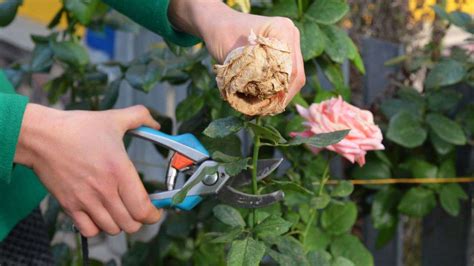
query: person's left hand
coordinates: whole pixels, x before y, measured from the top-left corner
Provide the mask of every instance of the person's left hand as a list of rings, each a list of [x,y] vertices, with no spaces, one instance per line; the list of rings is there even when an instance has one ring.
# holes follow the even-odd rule
[[[268,17],[242,13],[235,11],[220,1],[212,0],[197,0],[193,1],[183,0],[172,0],[170,10],[172,22],[180,28],[203,39],[210,54],[220,63],[224,61],[229,52],[238,47],[249,44],[247,40],[252,29],[258,35],[275,38],[287,44],[292,52],[292,71],[291,75],[288,102],[298,93],[305,83],[305,78],[304,65],[300,45],[300,35],[298,29],[290,19],[282,17]]]

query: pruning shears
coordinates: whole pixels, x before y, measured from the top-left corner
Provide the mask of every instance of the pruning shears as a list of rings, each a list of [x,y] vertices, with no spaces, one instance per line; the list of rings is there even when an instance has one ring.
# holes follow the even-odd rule
[[[237,188],[251,183],[251,176],[250,171],[243,171],[234,177],[227,174],[224,167],[217,162],[211,159],[209,153],[196,137],[190,133],[179,135],[169,135],[160,131],[147,127],[141,127],[128,132],[130,135],[141,138],[164,147],[172,151],[171,159],[168,164],[168,168],[166,178],[166,183],[167,191],[162,191],[148,195],[156,208],[175,208],[183,210],[191,210],[196,206],[207,196],[216,195],[218,199],[225,203],[236,207],[249,208],[258,208],[268,206],[283,199],[284,195],[283,191],[276,191],[268,194],[256,195],[247,194],[237,190]],[[262,180],[272,172],[277,169],[283,160],[281,159],[264,159],[257,162],[257,179]],[[173,198],[184,189],[188,190],[184,199],[179,204],[173,205]],[[190,175],[181,187],[176,187],[176,183],[177,178],[180,173]]]

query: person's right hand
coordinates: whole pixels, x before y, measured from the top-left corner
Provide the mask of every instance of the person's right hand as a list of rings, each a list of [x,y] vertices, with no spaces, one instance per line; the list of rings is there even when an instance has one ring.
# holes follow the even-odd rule
[[[101,230],[113,235],[123,231],[130,233],[136,232],[143,224],[155,223],[160,219],[161,211],[155,208],[152,204],[132,162],[128,158],[123,142],[125,132],[143,125],[158,129],[159,125],[151,116],[147,109],[141,105],[125,109],[96,112],[78,111],[59,111],[33,104],[29,104],[26,109],[15,156],[15,162],[31,167],[45,186],[58,200],[65,211],[73,220],[76,226],[85,237],[95,236]]]

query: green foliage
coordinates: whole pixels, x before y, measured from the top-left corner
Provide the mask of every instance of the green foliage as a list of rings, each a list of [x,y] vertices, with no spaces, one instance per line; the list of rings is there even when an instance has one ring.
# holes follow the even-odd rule
[[[357,218],[358,206],[349,198],[354,190],[352,183],[342,181],[336,186],[325,185],[331,175],[328,169],[328,156],[311,154],[305,146],[322,148],[339,142],[348,134],[348,130],[315,135],[309,138],[289,138],[287,134],[304,130],[301,117],[296,114],[294,104],[306,106],[341,94],[348,101],[350,93],[342,73],[341,63],[349,61],[363,74],[365,70],[359,51],[346,31],[337,25],[348,11],[348,4],[342,0],[273,1],[271,8],[264,6],[254,10],[267,15],[289,17],[299,29],[308,84],[283,114],[265,119],[260,123],[250,118],[243,118],[222,101],[209,65],[210,59],[205,49],[186,49],[162,43],[128,63],[108,62],[99,65],[92,63],[76,31],[81,25],[100,29],[105,25],[120,27],[106,22],[110,14],[99,0],[63,0],[64,5],[48,25],[52,33],[46,36],[32,36],[35,45],[30,62],[10,67],[7,72],[17,86],[35,73],[49,73],[54,65],[61,67],[63,72],[45,85],[50,102],[66,101],[67,109],[103,110],[112,109],[123,85],[148,93],[161,83],[187,86],[188,97],[176,107],[176,119],[179,123],[178,132],[194,133],[229,175],[236,175],[249,167],[247,140],[240,141],[239,134],[252,135],[262,141],[261,157],[271,157],[280,153],[291,165],[291,169],[279,171],[257,185],[256,194],[282,189],[285,193],[285,200],[272,206],[257,210],[240,209],[220,204],[213,198],[207,199],[191,212],[178,212],[170,211],[158,234],[147,243],[137,242],[131,243],[129,252],[122,258],[123,265],[259,265],[266,254],[268,259],[281,265],[373,265],[373,258],[357,237],[349,233]],[[473,84],[472,60],[461,51],[453,52],[451,57],[429,60],[426,54],[407,55],[412,71],[427,66],[428,72],[423,93],[401,85],[394,97],[383,102],[380,108],[388,123],[385,134],[387,151],[368,155],[366,165],[352,168],[352,177],[359,179],[381,179],[394,177],[455,177],[454,149],[469,142],[473,131],[472,108],[463,110],[454,118],[453,111],[458,110],[461,96],[451,88],[461,83]],[[372,204],[371,217],[375,227],[379,230],[378,245],[386,243],[394,235],[400,213],[420,218],[435,207],[437,195],[443,208],[451,215],[456,215],[466,194],[458,185],[379,187],[368,192]],[[78,261],[77,251],[60,244],[52,248],[58,263],[68,264]],[[0,3],[0,26],[10,23],[21,1],[6,1]],[[461,12],[444,12],[442,16],[451,23],[472,31],[472,20]],[[173,132],[172,118],[155,115],[159,118],[163,130]],[[49,225],[56,231],[57,211],[53,209],[47,211]],[[112,66],[119,72],[113,81],[100,70]],[[172,201],[177,205],[199,179],[185,188]],[[330,88],[322,88],[318,76],[320,70],[330,83]],[[65,30],[56,28],[62,16],[68,18],[68,26]],[[248,186],[241,189],[249,193],[252,189]],[[130,28],[130,24],[124,23],[123,28]]]
[[[356,205],[352,202],[342,203],[344,204],[337,203],[329,204],[328,208],[323,211],[321,218],[321,223],[323,228],[332,234],[338,235],[348,231],[351,229],[357,217],[357,209]]]
[[[458,216],[460,209],[460,205],[459,201],[468,199],[467,195],[459,184],[449,184],[442,186],[439,192],[440,201],[441,205],[446,212],[453,216]]]
[[[346,258],[351,261],[357,266],[373,266],[374,264],[373,258],[368,250],[364,246],[357,237],[349,234],[345,234],[340,236],[335,239],[331,245],[331,251],[333,256]]]
[[[226,118],[218,119],[211,122],[207,128],[205,129],[203,133],[207,136],[213,138],[221,138],[237,132],[241,129],[243,128],[244,124],[242,120],[236,117],[228,117]]]
[[[249,266],[253,265],[258,266],[262,258],[265,253],[265,245],[261,242],[254,239],[250,237],[248,237],[242,240],[237,240],[233,241],[231,246],[227,260],[227,265],[232,266],[245,266],[249,265]]]
[[[21,5],[23,1],[21,0],[6,0],[1,2],[0,3],[0,27],[4,27],[10,24],[14,19],[16,15],[19,6]]]
[[[434,192],[426,188],[420,187],[414,187],[409,190],[402,198],[398,206],[398,209],[401,213],[418,218],[427,215],[436,205],[436,200]]]
[[[240,214],[236,209],[226,205],[217,205],[219,206],[214,207],[213,212],[217,219],[218,219],[223,223],[232,227],[243,227],[245,226],[245,222]]]
[[[412,148],[420,146],[426,140],[427,136],[427,132],[421,123],[420,119],[413,114],[406,111],[402,111],[394,115],[390,120],[389,127],[386,134],[387,138],[393,141],[398,144],[407,148]]]

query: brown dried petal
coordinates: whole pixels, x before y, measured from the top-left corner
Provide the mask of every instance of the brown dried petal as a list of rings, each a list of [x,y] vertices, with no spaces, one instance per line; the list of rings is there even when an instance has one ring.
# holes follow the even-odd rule
[[[215,65],[214,69],[217,75],[216,80],[219,88],[224,99],[228,101],[231,106],[238,111],[247,115],[273,115],[284,111],[286,97],[288,90],[291,71],[291,54],[287,45],[275,39],[266,38],[261,36],[256,37],[252,32],[249,38],[250,45],[244,47],[240,47],[230,52],[223,65]]]

